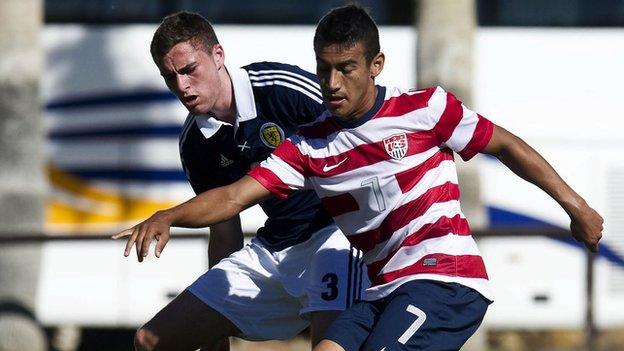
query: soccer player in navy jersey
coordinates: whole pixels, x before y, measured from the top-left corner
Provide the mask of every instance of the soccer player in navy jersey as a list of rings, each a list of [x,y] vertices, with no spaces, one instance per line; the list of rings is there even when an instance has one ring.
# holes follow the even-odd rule
[[[321,205],[314,191],[298,191],[287,200],[269,199],[259,203],[269,218],[248,246],[241,248],[243,239],[239,216],[234,216],[226,221],[210,224],[209,260],[210,270],[198,279],[136,333],[135,344],[137,349],[194,350],[200,347],[210,350],[227,349],[227,336],[237,336],[252,340],[284,339],[295,336],[309,325],[314,346],[330,322],[359,296],[367,281],[357,250],[353,249]],[[318,81],[314,75],[296,66],[271,62],[257,62],[240,68],[224,66],[224,52],[210,23],[197,13],[180,12],[166,17],[155,32],[151,45],[152,56],[168,87],[189,111],[180,138],[179,148],[184,171],[196,194],[232,183],[242,177],[255,165],[262,161],[290,134],[300,125],[311,122],[324,110]],[[157,252],[158,256],[169,237],[160,236]]]
[[[467,108],[451,94],[438,87],[417,90],[375,85],[375,77],[382,72],[385,56],[380,52],[377,25],[361,7],[350,5],[332,10],[318,24],[314,39],[318,75],[327,111],[314,123],[303,127],[281,144],[267,160],[232,185],[203,193],[183,204],[155,214],[149,220],[116,235],[127,238],[126,255],[134,244],[140,253],[146,254],[154,236],[168,236],[170,226],[196,227],[226,220],[248,206],[272,195],[284,198],[301,189],[315,189],[323,204],[352,244],[363,251],[371,284],[358,302],[343,312],[329,328],[323,339],[313,350],[363,350],[458,350],[479,326],[491,301],[486,270],[459,204],[459,191],[453,156],[455,152],[466,161],[479,152],[493,155],[522,178],[536,185],[557,201],[570,217],[572,235],[594,252],[598,249],[603,220],[556,172],[541,156],[521,139]]]

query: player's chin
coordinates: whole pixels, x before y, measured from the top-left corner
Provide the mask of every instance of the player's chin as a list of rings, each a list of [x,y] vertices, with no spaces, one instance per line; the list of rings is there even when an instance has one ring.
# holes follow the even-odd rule
[[[195,114],[204,114],[208,112],[201,104],[197,104],[197,105],[186,106],[187,109],[190,113]]]
[[[331,112],[332,115],[339,118],[343,116],[344,114],[344,109],[340,107],[332,106],[332,104],[326,103],[325,106],[329,112]]]
[[[348,119],[349,113],[343,108],[338,108],[336,109],[329,109],[329,110],[332,114],[334,117],[345,120]]]

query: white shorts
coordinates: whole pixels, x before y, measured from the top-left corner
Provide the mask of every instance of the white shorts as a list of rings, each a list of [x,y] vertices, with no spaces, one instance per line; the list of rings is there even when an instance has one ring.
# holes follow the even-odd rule
[[[288,339],[295,336],[309,325],[309,313],[314,311],[343,310],[350,306],[353,301],[361,297],[361,292],[370,284],[359,251],[352,248],[344,236],[334,224],[317,231],[307,241],[277,252],[270,253],[256,237],[246,246],[221,261],[189,286],[188,290],[205,303],[223,315],[241,330],[239,337],[250,340]]]

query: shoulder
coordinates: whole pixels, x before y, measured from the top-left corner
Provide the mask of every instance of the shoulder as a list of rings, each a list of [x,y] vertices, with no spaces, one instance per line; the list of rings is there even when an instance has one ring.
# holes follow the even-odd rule
[[[431,95],[429,98],[428,105],[430,107],[430,111],[435,115],[445,113],[445,111],[452,111],[455,113],[459,113],[463,110],[463,105],[461,101],[451,92],[446,90],[439,86],[435,86],[437,87],[429,88],[432,90]]]
[[[447,100],[456,100],[454,96],[439,86],[435,86],[421,89],[410,89],[395,87],[386,87],[386,94],[384,103],[375,117],[394,116],[400,116],[418,110],[424,109],[435,110],[444,109],[448,102]]]
[[[244,69],[252,76],[265,75],[277,75],[281,74],[289,76],[299,76],[300,79],[305,80],[310,80],[316,82],[317,80],[314,74],[303,69],[298,66],[284,63],[265,61],[261,62],[257,62],[241,67]]]
[[[255,94],[259,94],[267,96],[271,96],[277,99],[295,99],[308,98],[321,105],[322,101],[318,80],[315,75],[297,66],[288,64],[273,62],[257,62],[241,67],[248,72],[250,82]]]
[[[296,135],[299,139],[324,139],[340,130],[341,126],[334,120],[330,112],[326,110],[314,121],[305,125],[302,125],[297,132]]]
[[[403,102],[408,103],[415,105],[427,105],[435,94],[444,93],[444,90],[438,86],[419,89],[413,88],[387,87],[385,100],[387,101],[391,100],[399,102]]]

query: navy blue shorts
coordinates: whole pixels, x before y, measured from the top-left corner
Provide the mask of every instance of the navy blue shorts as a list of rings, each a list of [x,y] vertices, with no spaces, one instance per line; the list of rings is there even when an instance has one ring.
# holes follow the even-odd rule
[[[324,338],[336,342],[347,351],[359,351],[424,350],[429,351],[458,350],[477,329],[482,321],[490,302],[475,290],[456,283],[447,283],[429,280],[413,280],[402,285],[385,298],[373,301],[359,301],[343,312],[328,329]]]

